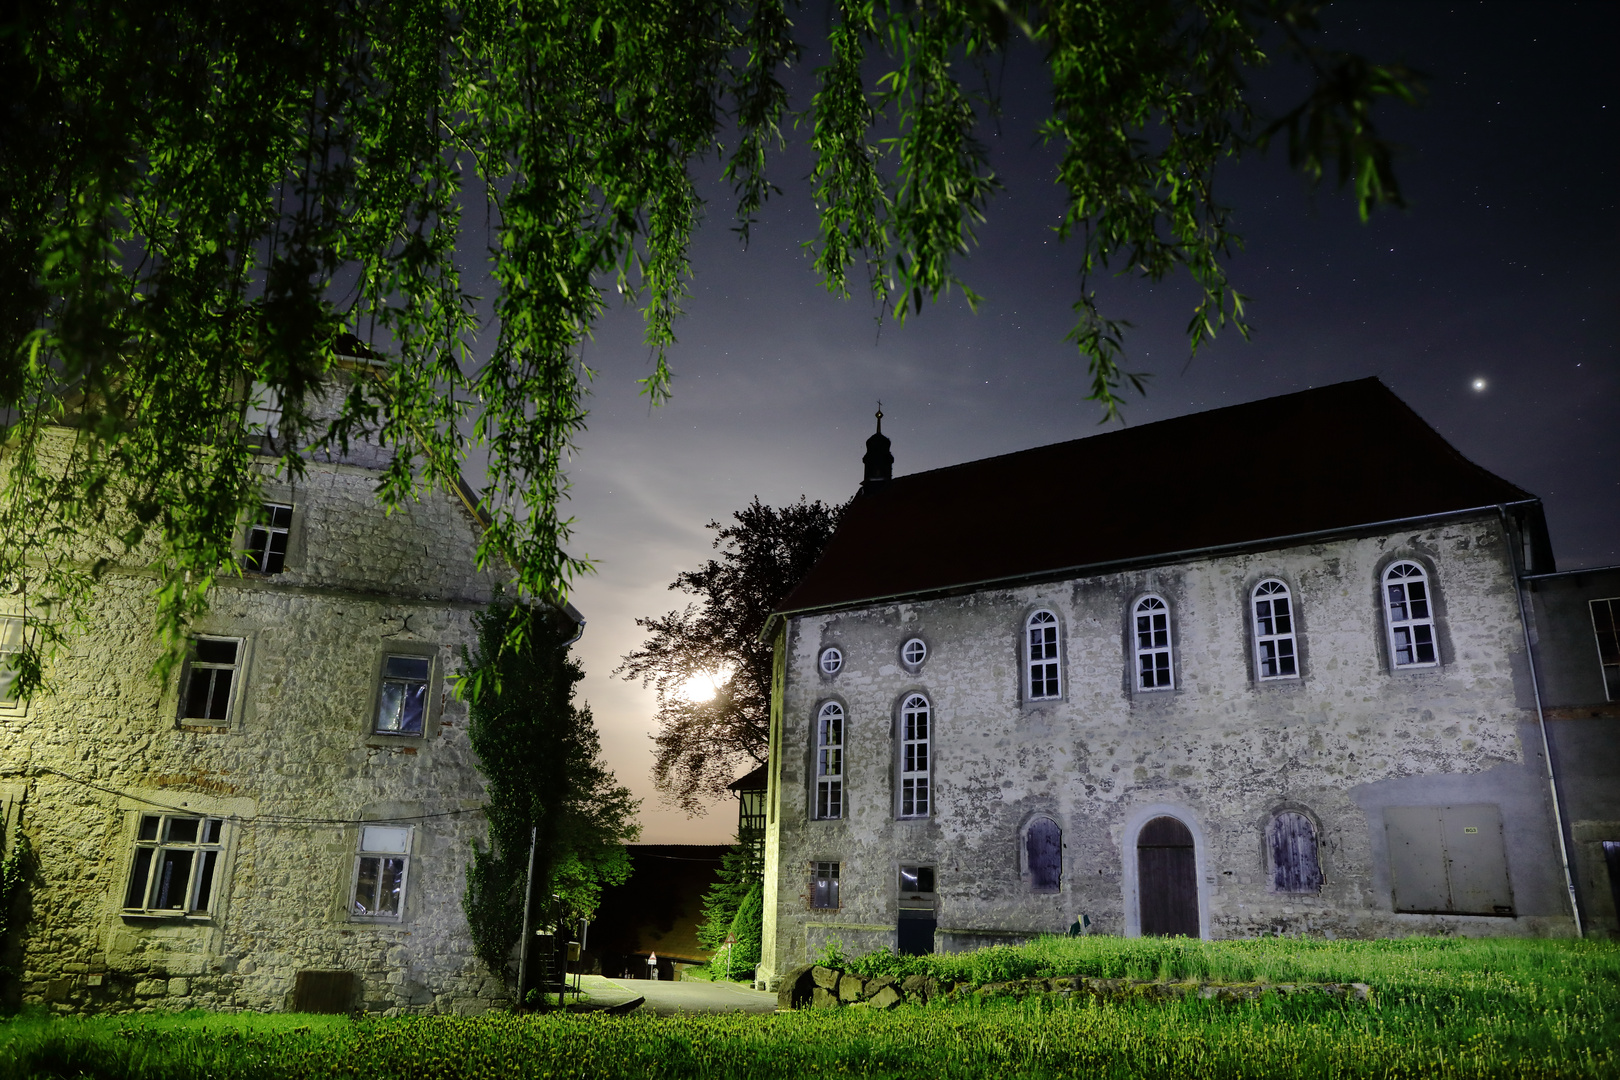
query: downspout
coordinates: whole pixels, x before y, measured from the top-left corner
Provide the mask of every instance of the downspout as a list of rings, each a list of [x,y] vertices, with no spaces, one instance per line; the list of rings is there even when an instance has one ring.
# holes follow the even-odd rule
[[[1561,800],[1552,759],[1534,652],[1525,603],[1522,576],[1514,535],[1505,505],[1498,505],[1504,530],[1504,537],[1507,542],[1514,578],[1514,583],[1535,704],[1539,730],[1551,796],[1555,828],[1561,862],[1577,937],[1585,937],[1568,849],[1565,838]]]

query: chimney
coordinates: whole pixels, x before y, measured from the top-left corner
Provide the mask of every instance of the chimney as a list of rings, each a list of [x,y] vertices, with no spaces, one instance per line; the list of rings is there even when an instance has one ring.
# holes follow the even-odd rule
[[[890,440],[881,433],[881,422],[883,415],[880,405],[876,414],[877,424],[877,432],[866,441],[867,451],[863,458],[865,469],[862,487],[892,480],[894,459],[890,449]]]

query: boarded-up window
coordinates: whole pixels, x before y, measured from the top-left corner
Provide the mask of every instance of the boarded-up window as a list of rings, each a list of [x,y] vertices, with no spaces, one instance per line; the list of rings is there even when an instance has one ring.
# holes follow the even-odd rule
[[[1514,906],[1506,865],[1499,808],[1495,803],[1430,807],[1388,807],[1384,809],[1393,891],[1393,908],[1398,912],[1513,916]]]
[[[1058,892],[1061,884],[1061,831],[1056,823],[1049,818],[1039,817],[1032,820],[1026,829],[1025,846],[1029,877],[1032,890],[1036,892]]]
[[[1273,817],[1269,829],[1269,842],[1275,891],[1293,893],[1318,893],[1322,883],[1315,829],[1309,818],[1297,812],[1282,812]]]
[[[355,1011],[360,1006],[361,984],[360,976],[355,972],[339,970],[304,970],[296,972],[291,1011],[303,1013],[343,1014]]]

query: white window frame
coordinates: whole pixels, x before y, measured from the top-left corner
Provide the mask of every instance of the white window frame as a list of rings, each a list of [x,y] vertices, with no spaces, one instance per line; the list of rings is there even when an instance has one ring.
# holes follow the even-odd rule
[[[920,693],[911,693],[905,698],[900,709],[899,772],[897,817],[909,819],[929,818],[931,809],[931,761],[932,707],[927,697]]]
[[[840,863],[836,861],[817,861],[810,862],[810,907],[819,910],[836,910],[841,907],[840,888]]]
[[[414,844],[414,826],[377,823],[360,825],[349,893],[348,912],[351,921],[397,923],[403,920],[408,899],[409,878]],[[399,863],[397,870],[397,909],[392,911],[382,910],[375,893],[372,898],[377,910],[367,910],[361,907],[360,889],[367,862],[377,863],[372,886],[380,892],[383,888],[383,875],[390,861]]]
[[[1620,597],[1612,598],[1600,598],[1589,601],[1589,607],[1600,664],[1600,674],[1604,683],[1606,698],[1611,701],[1620,700]],[[1607,628],[1600,621],[1600,611],[1606,613]]]
[[[843,756],[846,716],[843,706],[837,702],[825,702],[818,711],[816,722],[816,769],[812,813],[815,820],[838,820],[843,818]],[[836,723],[836,731],[829,730]]]
[[[1030,614],[1025,623],[1025,689],[1028,700],[1054,700],[1062,697],[1061,646],[1061,625],[1055,613],[1048,609],[1040,609]]]
[[[1391,667],[1398,670],[1439,667],[1438,639],[1433,612],[1433,591],[1426,569],[1414,560],[1405,559],[1391,563],[1382,576],[1384,610]],[[1428,655],[1426,659],[1420,658],[1426,648]],[[1420,594],[1413,598],[1414,587]]]
[[[247,649],[247,638],[221,635],[199,634],[193,636],[188,658],[184,683],[179,696],[178,709],[181,721],[199,721],[228,726],[234,716],[236,702],[241,692]],[[209,680],[208,703],[203,712],[211,713],[216,695],[215,690],[221,672],[227,672],[229,681],[223,715],[192,715],[190,705],[193,687],[201,677]],[[204,642],[223,642],[234,644],[234,659],[229,663],[199,658],[199,645]]]
[[[224,859],[226,822],[223,817],[181,813],[143,812],[136,817],[136,840],[126,880],[122,910],[125,915],[173,918],[206,918],[214,912],[220,893]],[[171,865],[169,856],[189,855],[181,903],[158,906],[157,901],[173,888],[172,875],[166,890],[163,875],[164,868]],[[176,839],[171,836],[175,823],[195,822],[197,830],[192,840]]]
[[[432,687],[434,680],[435,657],[425,652],[384,652],[378,672],[378,680],[371,722],[371,732],[376,735],[415,738],[424,737],[427,733],[432,711]],[[421,686],[421,708],[419,725],[414,731],[403,726],[405,696],[413,686]],[[395,659],[424,662],[427,668],[426,674],[420,679],[404,674],[389,674],[389,662]],[[389,688],[392,683],[402,687],[399,710],[389,723],[384,723],[389,704]]]
[[[902,645],[900,654],[902,662],[908,669],[915,670],[919,668],[926,662],[929,650],[926,642],[918,636],[909,639]]]
[[[0,616],[0,710],[13,711],[21,710],[26,704],[26,699],[13,695],[12,690],[18,675],[16,658],[24,653],[26,644],[26,618],[19,616]]]
[[[290,545],[290,535],[294,508],[292,504],[276,502],[263,502],[261,506],[261,516],[250,527],[242,565],[247,571],[267,576],[285,572]],[[278,537],[280,541],[280,551],[275,550]]]
[[[1292,591],[1286,583],[1276,578],[1267,578],[1257,583],[1250,594],[1250,615],[1255,645],[1255,673],[1258,681],[1276,681],[1300,678],[1300,670],[1297,631],[1297,609],[1293,602]],[[1286,611],[1278,616],[1277,605],[1278,600],[1287,605]],[[1278,620],[1286,620],[1287,630],[1278,631]],[[1267,673],[1268,662],[1274,669],[1272,673]],[[1266,604],[1266,613],[1262,615],[1261,604]],[[1286,666],[1292,670],[1282,670]]]
[[[818,661],[818,665],[822,673],[828,676],[836,675],[843,666],[843,655],[840,649],[834,646],[830,646],[822,650]]]
[[[1173,639],[1170,623],[1170,606],[1164,598],[1156,594],[1148,594],[1138,599],[1132,610],[1132,623],[1135,689],[1139,692],[1151,692],[1175,689]],[[1146,685],[1146,679],[1150,675],[1153,680],[1153,685]]]

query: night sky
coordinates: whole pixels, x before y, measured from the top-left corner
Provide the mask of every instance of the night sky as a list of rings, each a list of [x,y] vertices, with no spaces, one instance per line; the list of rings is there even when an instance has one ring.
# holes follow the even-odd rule
[[[1620,212],[1620,103],[1612,51],[1620,36],[1620,4],[1338,4],[1327,21],[1336,45],[1427,72],[1432,93],[1421,110],[1382,106],[1380,124],[1406,148],[1397,168],[1411,207],[1358,222],[1351,199],[1328,184],[1313,195],[1279,158],[1245,160],[1219,178],[1247,246],[1229,265],[1235,286],[1250,298],[1251,342],[1229,333],[1189,362],[1184,331],[1195,297],[1187,281],[1104,280],[1104,311],[1132,320],[1127,366],[1153,374],[1146,397],[1131,401],[1125,421],[1132,425],[1375,374],[1472,460],[1543,498],[1560,569],[1620,564],[1620,372],[1614,339],[1620,324]],[[1007,189],[995,198],[963,276],[985,299],[975,315],[957,297],[902,325],[879,323],[868,299],[835,300],[818,283],[799,244],[814,233],[805,154],[790,147],[773,172],[785,194],[770,203],[746,252],[729,231],[730,194],[711,167],[710,219],[693,248],[695,274],[673,361],[675,400],[652,411],[634,382],[650,370],[637,313],[616,310],[600,324],[584,358],[598,373],[572,477],[573,551],[596,559],[599,573],[576,583],[573,599],[589,621],[578,651],[588,672],[580,694],[592,705],[611,766],[644,801],[644,842],[726,843],[736,826],[732,804],[694,821],[660,803],[650,781],[653,694],[610,673],[643,638],[633,619],[684,604],[667,583],[710,556],[708,523],[759,498],[778,505],[803,495],[838,502],[855,492],[878,398],[900,475],[1101,432],[1082,361],[1064,341],[1076,292],[1078,250],[1053,236],[1063,197],[1053,182],[1057,152],[1034,137],[1048,99],[1038,53],[1027,47],[1013,51],[1001,73],[1004,117],[983,132]],[[1300,76],[1286,67],[1261,81],[1279,112]],[[1152,477],[1144,477],[1137,512],[1175,512],[1154,502]],[[795,106],[807,104],[808,80],[794,73]],[[1083,479],[1053,497],[1086,498]],[[812,37],[821,16],[805,13],[799,22]]]

